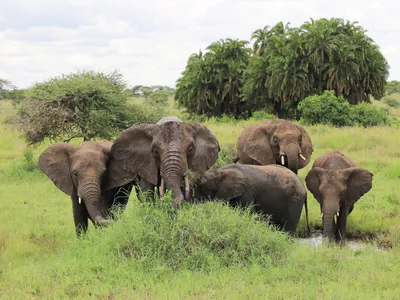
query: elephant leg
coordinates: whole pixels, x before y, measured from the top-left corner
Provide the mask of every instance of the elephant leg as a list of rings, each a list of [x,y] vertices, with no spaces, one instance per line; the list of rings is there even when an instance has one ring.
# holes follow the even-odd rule
[[[77,236],[81,236],[82,233],[86,233],[87,232],[89,215],[85,204],[82,201],[79,205],[78,197],[76,195],[71,197],[73,208],[73,214],[76,232]]]
[[[337,220],[336,240],[338,242],[347,240],[346,239],[346,231],[347,223],[348,211],[347,209],[344,205],[340,207],[339,216]]]

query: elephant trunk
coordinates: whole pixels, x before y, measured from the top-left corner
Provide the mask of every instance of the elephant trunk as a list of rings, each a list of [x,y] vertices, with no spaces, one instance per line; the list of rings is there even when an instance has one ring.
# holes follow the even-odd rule
[[[173,195],[174,203],[174,207],[177,208],[182,201],[183,203],[184,197],[181,188],[181,180],[184,175],[184,173],[182,169],[183,161],[184,160],[183,155],[180,151],[173,150],[167,152],[164,157],[161,158],[163,163],[162,165],[163,169],[162,172],[163,180],[165,183],[165,187],[171,190]]]
[[[298,170],[298,165],[299,155],[301,152],[300,148],[298,144],[291,142],[293,143],[287,143],[283,144],[280,148],[280,162],[284,162],[285,157],[285,155],[287,160],[286,164],[282,163],[282,165],[286,165],[287,164],[287,167],[291,170],[296,174],[297,174]]]
[[[329,239],[333,239],[335,238],[336,226],[334,219],[334,218],[338,211],[338,206],[335,201],[331,201],[328,199],[324,200],[323,211],[322,221],[323,223],[323,235],[324,237],[328,237]]]
[[[110,222],[104,218],[101,212],[100,205],[101,195],[100,186],[98,182],[97,184],[98,179],[96,178],[86,182],[81,185],[81,187],[78,191],[78,196],[85,202],[80,205],[85,205],[91,218],[95,224],[102,225],[106,225]]]

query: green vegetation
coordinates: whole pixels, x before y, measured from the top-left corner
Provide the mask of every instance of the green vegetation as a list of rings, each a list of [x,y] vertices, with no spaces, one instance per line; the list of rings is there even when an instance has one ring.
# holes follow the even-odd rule
[[[177,80],[177,88],[175,94],[175,100],[191,114],[213,116],[219,117],[224,114],[232,116],[239,116],[246,113],[246,109],[240,95],[243,83],[243,74],[250,60],[250,49],[246,47],[249,42],[238,40],[226,39],[213,43],[207,47],[208,52],[204,54],[200,50],[198,54],[193,54],[189,57],[185,71],[182,73],[182,77]]]
[[[356,163],[374,173],[373,189],[358,201],[349,219],[348,228],[350,236],[370,240],[363,249],[353,250],[347,247],[325,246],[314,248],[275,230],[256,215],[233,209],[221,203],[213,202],[184,206],[176,215],[170,214],[169,205],[171,199],[169,195],[152,203],[140,202],[132,193],[127,209],[111,227],[97,230],[91,225],[87,237],[78,240],[75,236],[70,199],[56,188],[35,166],[38,156],[50,144],[46,139],[43,144],[28,148],[11,124],[0,124],[0,298],[46,298],[151,299],[245,298],[258,299],[324,299],[397,298],[400,291],[398,283],[400,256],[400,220],[399,201],[400,167],[395,162],[400,156],[398,145],[400,134],[398,128],[384,127],[330,127],[326,125],[307,125],[315,150],[311,164],[298,172],[302,182],[316,157],[327,151],[339,149],[354,159]],[[222,148],[217,165],[229,164],[235,151],[234,144],[243,127],[253,123],[255,119],[236,122],[227,117],[210,119],[202,122],[215,133]],[[309,192],[310,225],[315,230],[321,228],[319,205]],[[10,101],[1,101],[0,106],[0,123],[16,112]],[[182,115],[169,98],[169,106],[165,108],[164,115]],[[298,236],[306,236],[305,217],[303,213],[298,230]],[[140,106],[144,105],[145,99],[135,98],[128,103]],[[259,115],[269,117],[265,111]],[[72,140],[73,144],[82,140]]]
[[[333,90],[337,95],[342,96],[352,104],[370,102],[370,96],[379,99],[383,96],[389,67],[379,48],[372,39],[367,36],[364,29],[355,23],[336,18],[308,21],[298,28],[280,22],[271,28],[267,26],[254,32],[251,37],[253,44],[253,55],[249,56],[248,42],[229,39],[214,43],[209,46],[206,53],[193,54],[189,59],[185,70],[177,81],[176,100],[191,113],[218,116],[225,114],[237,117],[248,117],[253,111],[266,108],[281,117],[296,118],[296,107],[299,101],[308,96],[321,93],[325,90]]]
[[[54,77],[42,83],[36,83],[30,91],[30,97],[22,102],[19,108],[18,115],[12,122],[17,125],[24,134],[27,141],[31,144],[43,142],[47,137],[52,141],[69,141],[75,138],[82,138],[86,141],[96,138],[103,138],[110,139],[119,133],[119,131],[137,123],[152,121],[141,108],[130,105],[124,92],[126,86],[122,79],[122,75],[115,71],[108,74],[91,71],[83,71],[75,73]]]
[[[336,97],[333,91],[325,91],[320,95],[316,95],[310,96],[304,99],[299,103],[298,108],[302,121],[306,124],[323,124],[335,126],[352,126],[359,125],[364,127],[382,125],[387,122],[387,117],[385,112],[383,109],[364,103],[357,105],[350,105],[342,96]]]

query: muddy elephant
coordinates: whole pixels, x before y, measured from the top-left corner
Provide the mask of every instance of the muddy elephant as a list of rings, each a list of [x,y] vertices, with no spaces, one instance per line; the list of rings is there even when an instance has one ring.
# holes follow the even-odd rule
[[[305,206],[307,225],[308,229],[307,190],[297,175],[285,167],[278,165],[257,166],[253,165],[235,164],[229,164],[219,168],[207,170],[201,177],[195,181],[195,200],[202,201],[215,198],[227,201],[234,206],[252,206],[256,212],[271,216],[270,221],[278,227],[292,234],[295,233],[301,214],[303,205]]]
[[[252,124],[244,129],[241,133],[237,141],[237,156],[233,162],[235,163],[239,161],[243,164],[264,165],[277,164],[281,164],[288,168],[297,174],[298,170],[305,167],[310,161],[313,150],[312,142],[306,130],[302,127],[287,120],[280,119],[278,120],[266,120]]]
[[[112,160],[110,152],[112,143],[106,140],[97,142],[87,141],[82,143],[79,147],[68,143],[57,143],[50,146],[40,155],[38,163],[40,168],[60,190],[71,197],[73,210],[73,216],[77,235],[87,231],[88,223],[88,218],[92,221],[94,225],[106,225],[111,221],[107,218],[112,217],[112,207],[118,205],[124,207],[126,206],[132,187],[131,181],[126,181],[120,185],[108,190],[104,189],[106,181],[114,177],[123,177],[119,174],[120,170],[112,166]]]
[[[320,205],[323,228],[323,236],[331,240],[335,239],[338,242],[346,239],[346,225],[348,216],[352,211],[356,202],[366,193],[370,190],[372,186],[373,174],[369,171],[359,167],[347,156],[336,150],[336,151],[326,153],[315,160],[312,168],[307,175],[305,181],[308,188]]]
[[[171,189],[173,197],[175,210],[184,199],[189,200],[191,194],[189,180],[189,171],[193,172],[195,176],[199,176],[212,166],[218,158],[218,153],[220,149],[218,141],[214,134],[206,127],[200,124],[194,123],[185,123],[175,120],[171,121],[165,120],[160,120],[158,124],[142,124],[133,126],[123,131],[117,138],[112,145],[111,152],[119,169],[124,169],[124,180],[130,180],[139,178],[142,182],[146,182],[150,185],[147,190],[153,190],[155,186],[159,187],[161,197],[166,188]],[[184,180],[183,186],[184,192],[181,187],[182,179]],[[111,188],[115,184],[111,182]]]

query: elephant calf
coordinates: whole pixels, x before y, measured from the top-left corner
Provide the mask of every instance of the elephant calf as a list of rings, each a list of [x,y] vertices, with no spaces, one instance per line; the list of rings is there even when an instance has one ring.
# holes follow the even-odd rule
[[[352,211],[357,200],[371,189],[372,185],[373,174],[367,170],[359,167],[349,158],[337,150],[335,151],[326,153],[316,159],[311,170],[306,177],[306,185],[317,201],[319,202],[322,214],[323,230],[323,236],[331,239],[336,238],[337,242],[346,239],[346,229],[347,217]]]
[[[105,140],[98,142],[83,142],[80,147],[66,143],[57,143],[50,146],[39,156],[39,167],[59,189],[66,194],[71,196],[75,226],[77,235],[87,231],[88,218],[96,225],[106,225],[110,221],[105,219],[114,205],[120,205],[124,207],[127,203],[132,187],[129,181],[122,181],[123,175],[123,171],[113,165],[113,160],[110,153],[112,142]],[[120,184],[112,189],[105,189],[104,186],[107,181],[119,182]],[[121,192],[120,187],[126,188]]]
[[[256,211],[271,216],[272,223],[292,234],[295,233],[301,214],[303,205],[305,205],[308,228],[307,193],[305,187],[298,177],[289,169],[279,165],[273,165],[261,166],[237,164],[230,164],[219,168],[206,171],[196,182],[195,198],[201,200],[207,198],[217,198],[225,200],[234,205],[238,205],[243,206],[252,205]]]

